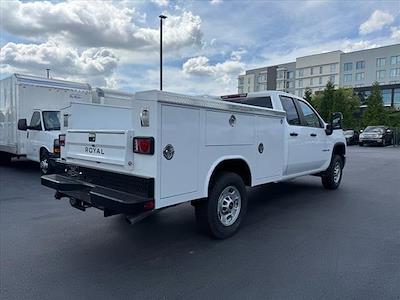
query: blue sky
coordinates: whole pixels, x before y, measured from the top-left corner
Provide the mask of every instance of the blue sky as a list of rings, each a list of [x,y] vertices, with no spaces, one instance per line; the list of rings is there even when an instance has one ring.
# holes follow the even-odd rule
[[[87,82],[93,85],[133,91],[155,89],[159,87],[158,70],[158,15],[162,13],[168,16],[164,28],[164,90],[195,94],[216,94],[236,92],[237,76],[246,69],[294,61],[296,57],[333,50],[352,51],[391,44],[400,43],[400,1],[234,1],[222,0],[184,1],[162,0],[140,1],[105,1],[1,1],[1,18],[0,56],[1,78],[15,72],[42,75],[49,66],[53,77]]]

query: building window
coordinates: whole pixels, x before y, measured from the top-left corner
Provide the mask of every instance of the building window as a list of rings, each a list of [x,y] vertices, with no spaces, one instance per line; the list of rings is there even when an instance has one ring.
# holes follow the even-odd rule
[[[310,86],[313,86],[313,78],[310,78]]]
[[[303,81],[301,78],[298,82],[298,86],[301,87],[303,87]]]
[[[400,68],[394,68],[396,69],[391,69],[390,72],[390,77],[395,77],[400,76]]]
[[[344,74],[344,78],[343,76],[344,80],[345,81],[343,82],[348,83],[352,81],[352,74]]]
[[[335,83],[335,75],[330,75],[329,77],[329,81],[332,83]]]
[[[361,81],[365,79],[365,73],[363,72],[359,72],[361,73],[356,73],[355,76],[355,80],[357,81]]]
[[[322,85],[322,77],[319,77],[319,84]]]
[[[386,70],[381,70],[376,72],[376,76],[377,80],[384,79],[386,74]]]
[[[304,69],[299,69],[298,72],[299,77],[303,77],[304,75]]]
[[[386,106],[391,106],[392,103],[391,98],[392,90],[390,89],[386,89],[382,90],[383,105],[384,104]]]
[[[310,75],[313,75],[314,73],[314,69],[312,66],[310,69]]]
[[[287,78],[289,79],[293,79],[294,77],[294,72],[292,71],[288,71],[287,74]]]
[[[336,64],[331,64],[330,67],[330,72],[332,73],[336,72]]]
[[[277,78],[279,79],[283,79],[284,77],[284,71],[283,70],[279,70],[277,74]]]
[[[357,71],[359,69],[364,69],[365,67],[365,61],[357,61],[356,63],[356,67]]]
[[[399,89],[394,89],[394,93],[393,104],[394,108],[399,109],[400,109],[400,89],[398,88]]]
[[[376,66],[379,67],[384,67],[386,63],[386,58],[377,58],[376,61]]]
[[[244,83],[244,78],[243,77],[239,77],[239,85],[243,85]]]
[[[396,55],[398,56],[392,56],[391,59],[391,65],[400,64],[400,55]]]
[[[288,81],[288,88],[294,88],[294,81],[290,81],[289,83]]]
[[[348,62],[350,63],[344,63],[344,71],[351,71],[352,69],[352,62]]]
[[[323,67],[321,65],[319,69],[319,74],[322,74],[323,72]]]

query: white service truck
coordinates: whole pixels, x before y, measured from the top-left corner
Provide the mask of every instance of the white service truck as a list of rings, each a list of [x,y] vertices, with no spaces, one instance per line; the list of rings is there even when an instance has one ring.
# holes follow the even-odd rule
[[[12,75],[0,81],[0,164],[6,164],[10,162],[12,157],[21,157],[25,156],[30,160],[39,162],[41,171],[45,174],[51,172],[53,168],[50,158],[58,157],[60,153],[58,138],[61,132],[60,115],[60,109],[69,106],[72,101],[76,102],[123,105],[128,105],[132,98],[133,94],[109,89],[92,89],[89,84],[17,74]]]
[[[341,125],[341,113],[334,113],[331,123],[325,123],[315,110],[303,99],[287,93],[272,91],[225,96],[218,100],[205,97],[195,97],[159,91],[137,92],[130,107],[114,107],[101,105],[74,103],[69,109],[72,118],[65,135],[60,136],[60,143],[64,146],[61,157],[57,162],[57,174],[42,176],[42,184],[56,190],[55,199],[67,197],[73,207],[83,210],[89,207],[95,207],[104,211],[104,216],[124,214],[133,222],[158,210],[189,201],[194,205],[196,218],[201,227],[216,238],[227,238],[237,231],[246,211],[247,203],[246,188],[263,184],[282,181],[305,175],[316,175],[321,177],[323,186],[328,189],[336,189],[340,183],[345,162],[346,144]]]

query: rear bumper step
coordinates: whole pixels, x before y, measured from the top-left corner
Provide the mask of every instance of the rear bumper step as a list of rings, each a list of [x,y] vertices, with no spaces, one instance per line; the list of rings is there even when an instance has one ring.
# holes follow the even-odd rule
[[[68,197],[72,199],[77,200],[81,203],[79,207],[83,206],[88,207],[95,207],[104,211],[104,216],[109,216],[117,214],[123,214],[134,215],[153,210],[154,208],[154,199],[117,190],[74,179],[66,175],[55,174],[45,175],[41,177],[41,184],[55,190],[58,197]],[[70,205],[76,207],[76,205]]]

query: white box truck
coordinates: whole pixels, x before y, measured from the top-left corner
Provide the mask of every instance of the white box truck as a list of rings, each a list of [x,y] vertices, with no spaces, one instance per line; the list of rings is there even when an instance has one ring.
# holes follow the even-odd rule
[[[59,109],[66,106],[72,101],[91,102],[92,100],[91,88],[88,84],[16,74],[13,75],[0,81],[0,163],[9,163],[12,157],[19,157],[26,156],[29,160],[40,162],[41,169],[44,174],[50,171],[49,158],[59,156],[58,137],[60,133]]]
[[[305,175],[316,175],[321,177],[323,186],[328,189],[338,188],[342,178],[342,171],[345,163],[346,143],[341,126],[341,113],[335,113],[327,124],[304,99],[283,92],[271,91],[227,96],[217,100],[205,97],[196,97],[157,91],[136,93],[130,107],[115,107],[92,104],[73,104],[70,108],[72,118],[65,135],[59,141],[65,146],[61,158],[57,160],[57,173],[41,177],[42,184],[56,190],[55,199],[68,198],[73,207],[83,210],[91,206],[104,211],[104,216],[123,214],[134,221],[158,210],[190,201],[195,208],[196,219],[201,227],[216,238],[225,238],[237,232],[246,211],[247,201],[245,188],[273,182],[278,182]]]
[[[69,106],[71,102],[92,103],[122,105],[129,106],[134,94],[121,91],[100,88],[92,89],[89,84],[17,74],[13,75],[0,81],[0,164],[9,163],[12,157],[26,157],[30,160],[40,163],[41,172],[45,174],[54,171],[50,158],[58,157],[60,152],[58,137],[62,130],[62,124],[60,124],[60,109]]]

